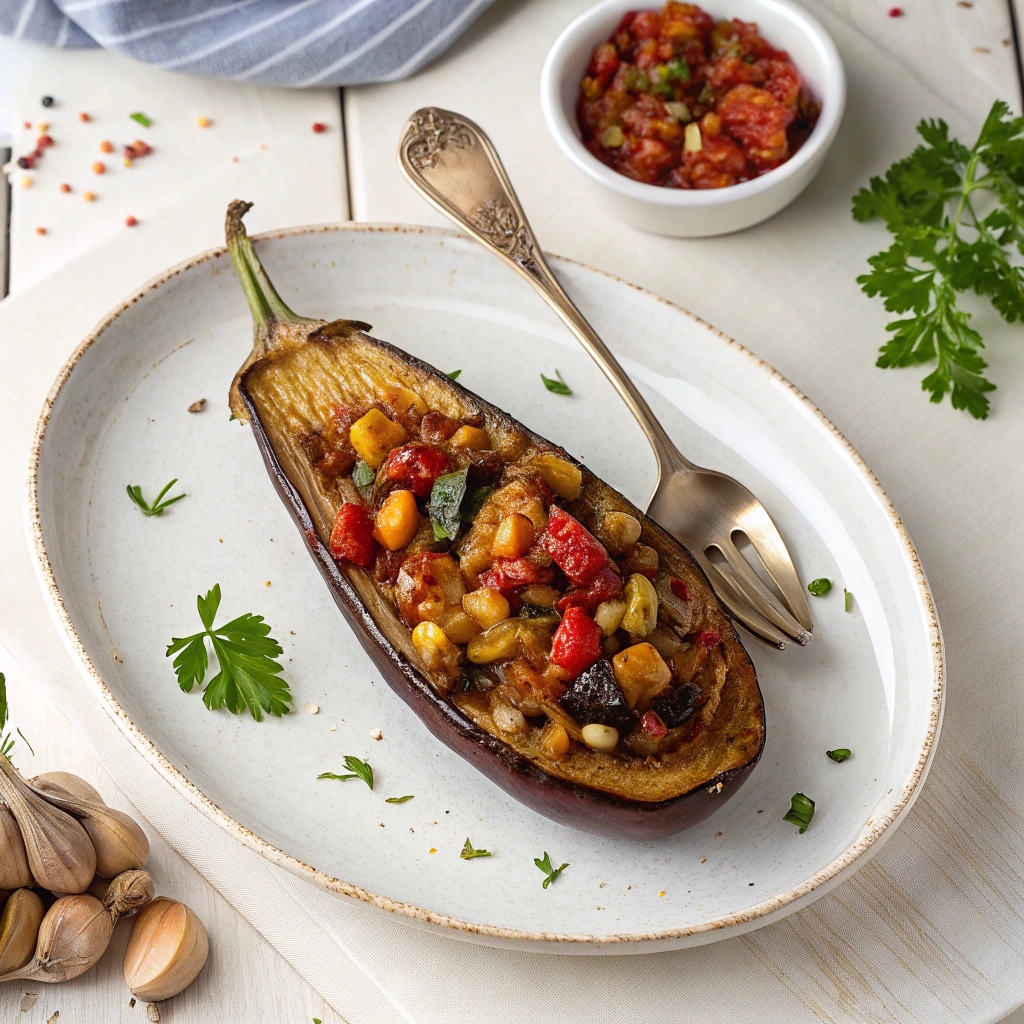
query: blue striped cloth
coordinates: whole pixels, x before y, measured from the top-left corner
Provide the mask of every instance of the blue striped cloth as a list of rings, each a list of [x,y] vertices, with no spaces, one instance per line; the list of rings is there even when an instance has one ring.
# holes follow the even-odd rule
[[[65,47],[101,46],[160,68],[195,74],[289,86],[336,86],[395,80],[410,75],[443,52],[493,0],[0,0],[0,34]]]

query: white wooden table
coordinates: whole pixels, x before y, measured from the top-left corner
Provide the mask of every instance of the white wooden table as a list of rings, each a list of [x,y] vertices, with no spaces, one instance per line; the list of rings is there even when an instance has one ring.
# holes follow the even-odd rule
[[[362,220],[444,223],[399,178],[393,152],[404,118],[416,107],[433,103],[463,111],[487,127],[502,153],[534,225],[547,247],[611,270],[686,304],[687,298],[672,276],[656,268],[672,261],[674,241],[647,239],[648,259],[638,263],[635,246],[618,254],[608,243],[608,225],[589,222],[561,199],[574,182],[542,126],[536,92],[539,64],[526,40],[549,39],[590,0],[499,0],[448,54],[410,82],[347,90],[344,96],[344,138],[336,92],[288,93],[222,83],[197,82],[152,72],[108,55],[44,51],[0,40],[0,119],[13,94],[18,120],[55,121],[33,98],[45,93],[69,97],[66,109],[113,110],[120,95],[131,94],[133,106],[164,119],[161,151],[138,168],[92,180],[85,170],[104,131],[86,131],[65,119],[57,148],[45,158],[77,176],[76,205],[60,206],[54,190],[13,184],[7,271],[2,230],[7,204],[0,196],[0,293],[5,279],[15,291],[122,226],[126,212],[143,219],[147,201],[210,166],[238,158],[242,184],[246,160],[281,158],[282,189],[286,195],[288,160],[323,160],[324,187],[315,220],[352,217]],[[808,6],[829,9],[908,64],[920,78],[976,122],[997,96],[1020,106],[1021,68],[1010,3],[1018,3],[1018,24],[1024,24],[1024,0],[904,0],[905,17],[887,18],[890,0],[805,0]],[[192,990],[161,1008],[165,1022],[321,1021],[336,1024],[341,1019],[237,913],[168,845],[153,833],[152,867],[160,890],[190,904],[205,921],[213,942],[210,964]],[[93,783],[112,805],[131,810],[60,711],[50,705],[0,649],[0,669],[7,672],[13,718],[34,744],[34,758],[19,750],[18,763],[31,774],[53,769],[75,771]],[[0,991],[0,1024],[44,1022],[58,1009],[61,1021],[144,1021],[142,1007],[131,1008],[120,974],[120,954],[127,936],[122,925],[104,962],[84,977],[62,986],[36,986],[40,1000],[24,1014],[16,1007],[22,992]],[[78,192],[103,183],[105,200],[85,207]],[[124,141],[146,133],[111,120],[110,135]],[[326,121],[334,132],[331,146],[308,129],[314,120]],[[195,119],[202,114],[215,120],[208,131],[197,130]],[[29,135],[15,132],[15,157]],[[696,309],[714,323],[722,323],[714,310]],[[539,158],[546,170],[543,179],[532,172]],[[499,80],[497,67],[515,68]],[[1008,1020],[1024,1024],[1024,1011]]]

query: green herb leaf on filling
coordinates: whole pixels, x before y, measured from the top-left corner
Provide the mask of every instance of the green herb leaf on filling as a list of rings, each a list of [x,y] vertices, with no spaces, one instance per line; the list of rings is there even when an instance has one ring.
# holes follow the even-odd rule
[[[427,509],[433,528],[435,539],[439,540],[456,538],[461,521],[460,509],[466,493],[467,468],[437,478],[433,485]]]
[[[363,460],[359,460],[354,467],[352,474],[353,483],[360,488],[368,487],[373,484],[375,478],[375,474],[372,468]]]
[[[827,756],[832,760],[838,763],[840,763],[848,759],[852,756],[852,751],[848,748],[837,748],[833,750],[826,751]]]
[[[215,710],[225,706],[236,715],[247,709],[256,721],[262,721],[264,711],[278,717],[290,711],[291,694],[287,682],[279,676],[284,668],[277,660],[283,652],[262,616],[245,614],[214,630],[213,624],[221,599],[221,589],[218,583],[204,596],[197,597],[197,606],[204,629],[188,638],[173,638],[165,656],[178,655],[173,664],[180,688],[186,692],[203,683],[210,663],[205,641],[210,641],[219,663],[219,670],[206,687],[203,698],[208,709]]]
[[[492,853],[483,849],[474,849],[468,836],[460,853],[460,858],[468,860],[483,857],[490,857]]]
[[[802,793],[798,792],[791,797],[791,809],[784,815],[783,820],[798,826],[800,835],[805,833],[815,813],[815,802]]]
[[[534,858],[534,862],[538,869],[545,873],[546,876],[542,884],[542,888],[547,889],[549,886],[570,864],[564,863],[556,869],[553,866],[549,855],[545,850],[543,858]]]
[[[390,804],[402,804],[414,798],[414,795],[406,795],[399,797],[386,798],[386,802]]]
[[[373,771],[369,764],[354,756],[347,755],[343,758],[345,766],[348,770],[348,774],[342,774],[326,772],[317,776],[318,780],[327,779],[341,781],[357,778],[365,782],[372,791],[373,785]]]
[[[819,597],[823,596],[831,590],[833,585],[831,581],[827,578],[822,577],[811,581],[807,586],[808,591],[814,596]]]
[[[556,394],[569,396],[573,394],[572,390],[565,383],[561,376],[560,372],[556,369],[555,371],[557,379],[553,379],[546,377],[542,372],[540,375],[543,382],[548,391]]]

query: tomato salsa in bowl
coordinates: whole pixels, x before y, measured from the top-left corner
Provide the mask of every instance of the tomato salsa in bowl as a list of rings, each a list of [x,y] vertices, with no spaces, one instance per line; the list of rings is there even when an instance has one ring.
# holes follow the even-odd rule
[[[830,37],[816,20],[789,0],[710,0],[707,7],[671,1],[659,9],[643,9],[629,0],[607,0],[578,17],[562,34],[549,52],[542,76],[542,104],[546,122],[562,152],[601,189],[617,214],[638,227],[664,234],[693,237],[725,233],[754,225],[782,209],[805,188],[819,169],[839,127],[845,105],[845,80],[841,60]]]

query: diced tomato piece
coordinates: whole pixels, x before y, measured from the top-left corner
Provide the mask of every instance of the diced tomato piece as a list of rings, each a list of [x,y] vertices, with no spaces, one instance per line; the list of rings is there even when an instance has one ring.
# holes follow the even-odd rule
[[[665,724],[655,711],[649,710],[642,715],[638,726],[649,735],[656,738],[666,735],[668,730]]]
[[[602,633],[601,629],[591,617],[579,607],[570,607],[565,613],[553,637],[550,656],[550,661],[567,671],[573,679],[600,659],[603,653],[601,645]]]
[[[530,585],[550,582],[553,577],[552,569],[540,566],[525,558],[499,558],[494,561],[492,568],[480,574],[478,583],[482,587],[490,587],[505,594]]]
[[[446,472],[450,466],[450,458],[445,452],[433,446],[424,444],[408,444],[392,450],[389,454],[385,466],[385,476],[389,481],[406,484],[418,498],[425,499],[429,497],[435,480]]]
[[[634,16],[630,25],[630,30],[634,38],[638,40],[647,39],[655,39],[659,36],[661,28],[661,17],[658,11],[641,11]]]
[[[571,607],[581,607],[591,613],[603,602],[615,598],[622,592],[623,586],[621,576],[608,566],[607,566],[600,570],[590,583],[585,587],[572,589],[556,602],[556,608],[560,613]]]
[[[608,562],[608,553],[602,544],[577,520],[558,506],[552,506],[549,511],[547,526],[539,542],[574,585],[586,586]]]
[[[372,568],[376,557],[378,546],[372,535],[374,526],[373,521],[366,509],[356,503],[344,503],[339,509],[333,526],[329,545],[332,557],[347,560],[364,568]]]
[[[700,645],[709,648],[713,647],[721,642],[721,636],[719,632],[715,630],[701,630],[695,637],[695,642]]]
[[[687,585],[683,580],[676,578],[672,578],[669,585],[672,593],[680,600],[689,604],[691,597],[689,589]]]
[[[606,43],[598,46],[595,50],[591,60],[590,72],[603,88],[611,82],[620,64],[620,60],[614,44]]]

